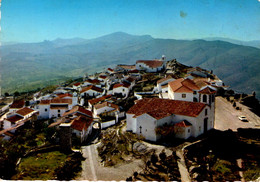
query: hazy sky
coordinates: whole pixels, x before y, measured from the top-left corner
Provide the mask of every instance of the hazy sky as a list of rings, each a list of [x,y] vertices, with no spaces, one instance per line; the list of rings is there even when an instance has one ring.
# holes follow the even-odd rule
[[[260,40],[260,0],[2,0],[1,39],[3,41],[34,42],[59,38],[71,38],[76,37],[89,38],[93,38],[118,31],[122,31],[130,34],[141,35],[148,34],[156,38],[191,39],[195,38],[216,37],[222,37],[243,40]]]

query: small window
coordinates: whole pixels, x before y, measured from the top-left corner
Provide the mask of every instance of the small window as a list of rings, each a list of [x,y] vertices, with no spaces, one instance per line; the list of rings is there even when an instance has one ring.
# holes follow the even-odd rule
[[[60,111],[61,110],[58,110],[58,114]]]
[[[60,114],[58,114],[58,117],[60,117]]]
[[[196,94],[198,93],[195,91],[193,91],[194,96]]]
[[[45,110],[46,113],[48,111],[46,107]]]
[[[207,116],[207,109],[205,109],[205,116]]]
[[[203,102],[207,102],[207,95],[203,95]]]
[[[122,89],[122,91],[125,91],[125,89]]]
[[[165,93],[168,93],[168,91],[165,91]]]
[[[141,67],[141,65],[138,66]]]
[[[190,133],[190,129],[188,129],[188,133]]]
[[[186,98],[186,94],[182,94],[182,98]]]
[[[201,125],[199,128],[199,132],[201,132]]]

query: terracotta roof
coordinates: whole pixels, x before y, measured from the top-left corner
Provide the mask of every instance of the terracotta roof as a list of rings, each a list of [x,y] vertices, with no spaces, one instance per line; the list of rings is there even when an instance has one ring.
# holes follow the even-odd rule
[[[192,124],[185,120],[182,121],[177,123],[173,126],[183,127],[187,127],[192,126]]]
[[[123,87],[128,88],[130,87],[130,84],[123,82],[125,83],[120,84],[120,83],[114,85],[113,88],[114,89],[119,87]]]
[[[163,61],[157,60],[139,60],[135,62],[138,63],[143,63],[147,65],[148,67],[153,68],[161,67],[163,65]]]
[[[16,123],[18,121],[23,119],[24,118],[18,115],[14,115],[14,116],[7,118],[6,120],[11,122],[12,123]]]
[[[72,109],[64,113],[63,116],[65,116],[77,113],[81,113],[90,117],[92,117],[92,112],[88,110],[87,110],[81,106],[74,106]]]
[[[112,72],[114,71],[114,70],[110,68],[106,69]]]
[[[66,94],[58,94],[56,95],[60,98],[67,97],[73,97],[73,95],[69,93],[64,93]]]
[[[110,103],[105,101],[105,102],[98,104],[94,105],[95,110],[96,109],[99,109],[103,107],[107,107],[105,106],[111,107],[115,109],[119,109],[119,106],[115,104]]]
[[[50,109],[66,109],[67,110],[68,109],[68,105],[52,105],[51,104]]]
[[[61,103],[68,104],[72,104],[72,99],[63,99],[59,98],[55,98],[51,100],[50,103],[52,104]]]
[[[25,101],[23,100],[14,100],[10,107],[11,108],[20,108],[24,107],[25,103]]]
[[[199,88],[192,80],[188,79],[179,78],[179,79],[172,81],[168,83],[170,87],[173,92],[186,93],[192,93],[194,89],[195,90],[199,90]]]
[[[119,65],[117,66],[127,70],[132,70],[136,69],[136,66],[134,65]]]
[[[51,102],[51,100],[41,100],[39,104],[40,105],[49,105]]]
[[[100,75],[99,78],[106,79],[107,77],[108,76],[102,75]]]
[[[201,94],[215,94],[216,92],[216,91],[208,87],[207,87],[202,90],[198,92]]]
[[[87,130],[87,129],[91,124],[93,121],[93,119],[92,118],[88,118],[83,116],[80,116],[72,120],[71,128],[72,128],[79,131],[86,130]]]
[[[91,80],[93,79],[89,79],[84,82],[87,82],[93,84],[100,84],[100,81],[96,79]]]
[[[20,109],[17,111],[15,112],[18,113],[20,115],[25,116],[35,111],[35,110],[25,107],[25,108]]]
[[[139,73],[139,70],[135,69],[133,70],[128,71],[128,73]]]
[[[112,96],[113,95],[107,95],[105,96],[101,96],[103,97],[95,98],[87,101],[92,105],[95,104],[108,98]]]
[[[131,83],[132,81],[133,83],[136,79],[132,77],[128,77],[126,80]]]
[[[127,113],[129,114],[133,114],[136,116],[135,117],[143,114],[146,113],[157,119],[160,119],[173,114],[180,115],[195,117],[199,115],[201,112],[206,106],[206,104],[200,103],[191,102],[175,100],[164,99],[154,98],[146,98],[144,99],[138,100],[134,106],[129,109]]]
[[[163,78],[157,81],[157,84],[161,83],[170,79],[173,79],[173,77],[169,75],[165,78]]]
[[[79,83],[72,84],[75,86],[79,86],[81,83],[77,82]]]
[[[83,87],[81,91],[79,92],[81,93],[85,92],[89,90],[94,90],[94,91],[102,93],[102,89],[97,87],[93,85],[87,87]]]

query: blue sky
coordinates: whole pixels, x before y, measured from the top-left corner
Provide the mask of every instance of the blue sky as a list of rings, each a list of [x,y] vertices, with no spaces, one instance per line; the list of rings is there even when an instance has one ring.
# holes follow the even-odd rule
[[[211,37],[222,37],[243,40],[260,40],[260,0],[2,0],[2,5],[1,10],[2,14],[1,25],[1,41],[6,42],[12,41],[19,42],[37,42],[45,40],[53,40],[57,38],[67,38],[80,37],[89,39],[115,32],[120,31],[136,35],[141,35],[148,34],[156,38],[189,39]]]

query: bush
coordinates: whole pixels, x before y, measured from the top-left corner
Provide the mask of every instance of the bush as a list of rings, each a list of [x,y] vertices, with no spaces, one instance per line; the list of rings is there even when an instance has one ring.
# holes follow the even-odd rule
[[[236,107],[236,102],[234,102],[233,105],[233,107]]]

